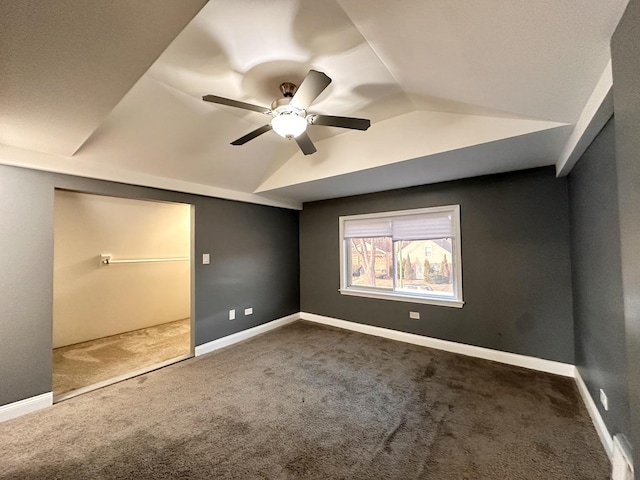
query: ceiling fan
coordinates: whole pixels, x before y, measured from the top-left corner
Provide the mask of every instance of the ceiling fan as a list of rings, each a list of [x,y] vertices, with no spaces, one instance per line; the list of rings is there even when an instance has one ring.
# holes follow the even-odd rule
[[[212,95],[206,95],[201,98],[205,101],[244,109],[262,113],[273,117],[269,123],[232,142],[231,145],[242,145],[264,133],[273,130],[282,137],[289,139],[294,139],[304,154],[308,155],[317,151],[314,145],[306,132],[307,126],[312,125],[331,126],[350,129],[367,130],[370,126],[370,119],[365,119],[308,113],[307,109],[316,98],[325,90],[332,80],[326,74],[314,70],[310,70],[299,87],[292,83],[285,82],[280,85],[280,89],[285,97],[274,100],[270,108],[263,107],[243,102]]]

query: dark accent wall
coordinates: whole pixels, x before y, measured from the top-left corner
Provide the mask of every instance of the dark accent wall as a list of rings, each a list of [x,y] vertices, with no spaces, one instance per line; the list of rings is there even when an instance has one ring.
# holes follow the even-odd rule
[[[122,197],[187,203],[195,205],[195,344],[199,345],[216,339],[299,311],[299,249],[298,212],[290,210],[50,173],[5,166],[0,166],[0,406],[51,391],[52,370],[53,222],[54,189],[59,188]],[[202,253],[211,253],[211,265],[201,265]],[[234,307],[237,311],[237,320],[228,321],[228,311]],[[245,307],[254,307],[253,315],[245,317],[242,312]]]
[[[640,56],[637,51],[640,38],[640,1],[631,0],[612,38],[613,92],[615,111],[616,133],[616,161],[618,181],[618,192],[621,250],[621,257],[628,377],[631,425],[631,440],[635,448],[634,456],[636,477],[640,479]]]
[[[476,178],[317,202],[306,203],[300,216],[300,254],[301,310],[306,312],[494,349],[569,363],[574,362],[568,199],[566,179],[556,179],[554,169],[548,168]],[[340,295],[339,290],[339,245],[338,216],[446,205],[461,204],[461,234],[464,305],[462,309]],[[409,320],[409,310],[421,312],[421,320]]]
[[[611,119],[583,155],[569,176],[572,267],[576,357],[576,365],[611,435],[622,432],[629,436],[629,407],[622,280],[620,254],[620,235],[618,207],[614,120]],[[602,387],[608,397],[610,411],[605,411],[599,399],[599,391]]]
[[[23,399],[51,391],[52,372],[53,251],[53,207],[54,191],[45,177],[20,169],[0,167],[0,405]]]

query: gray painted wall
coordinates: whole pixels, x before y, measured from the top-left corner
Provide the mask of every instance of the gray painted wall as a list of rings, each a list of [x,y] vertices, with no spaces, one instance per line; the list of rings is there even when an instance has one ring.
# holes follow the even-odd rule
[[[640,55],[638,55],[638,46],[640,38],[640,1],[631,0],[612,40],[613,88],[616,124],[616,163],[617,169],[623,291],[628,370],[628,385],[629,391],[632,440],[635,449],[634,457],[636,477],[640,479],[640,222]]]
[[[300,243],[301,311],[469,344],[569,363],[574,362],[568,199],[566,179],[556,179],[553,167],[484,177],[304,204],[300,219]],[[339,294],[339,253],[338,216],[435,206],[461,204],[461,223],[464,305],[462,309],[347,296]],[[409,320],[408,310],[420,311],[422,320]]]
[[[629,436],[629,402],[627,386],[627,371],[622,279],[620,257],[620,237],[618,207],[614,122],[612,118],[586,151],[569,176],[573,289],[576,352],[576,364],[610,433],[614,434],[622,432]],[[609,411],[604,410],[599,399],[600,387],[608,394]]]
[[[0,167],[0,374],[0,405],[51,391],[52,351],[53,263],[53,198],[54,192],[46,178],[32,175],[29,171]]]
[[[4,166],[0,167],[0,268],[0,400],[2,405],[51,391],[53,240],[53,204],[55,187],[112,196],[189,203],[195,205],[195,344],[199,345],[216,339],[299,311],[299,273],[298,212],[289,210],[75,177]],[[199,261],[203,253],[211,253],[211,265],[202,265]],[[237,309],[237,320],[229,321],[227,311],[232,308]],[[241,313],[245,307],[253,307],[255,314],[246,317]]]

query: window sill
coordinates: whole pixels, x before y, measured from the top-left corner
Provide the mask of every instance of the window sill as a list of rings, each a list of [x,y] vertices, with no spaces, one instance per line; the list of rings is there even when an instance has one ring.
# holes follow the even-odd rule
[[[454,299],[449,299],[420,296],[415,296],[395,292],[391,293],[355,289],[350,288],[348,289],[339,289],[339,292],[343,295],[357,296],[371,298],[381,299],[413,303],[427,304],[432,305],[458,308],[462,308],[465,302]]]

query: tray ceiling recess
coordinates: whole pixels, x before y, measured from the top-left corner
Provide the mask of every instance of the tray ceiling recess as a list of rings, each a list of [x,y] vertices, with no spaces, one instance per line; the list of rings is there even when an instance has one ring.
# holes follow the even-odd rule
[[[364,2],[357,0],[235,0],[182,0],[90,2],[24,0],[0,5],[0,56],[4,67],[0,83],[0,163],[278,206],[301,208],[302,202],[554,164],[560,174],[566,174],[611,113],[610,40],[628,0],[530,1],[487,0],[459,3],[446,0],[389,2]],[[294,129],[282,132],[291,142],[271,131],[283,116],[305,130],[296,138]],[[246,25],[268,25],[247,32]]]

